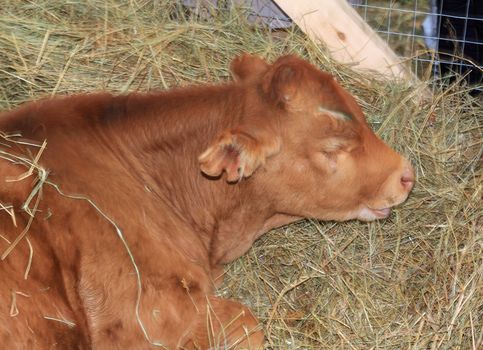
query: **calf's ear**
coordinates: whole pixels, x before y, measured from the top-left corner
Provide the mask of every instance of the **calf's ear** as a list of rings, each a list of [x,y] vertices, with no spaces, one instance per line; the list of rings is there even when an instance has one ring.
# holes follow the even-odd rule
[[[198,159],[201,171],[205,174],[211,177],[219,177],[225,171],[227,182],[236,182],[253,174],[257,168],[265,164],[267,158],[277,153],[280,149],[280,140],[276,136],[259,133],[250,133],[240,128],[234,129],[226,130],[217,137],[216,141],[212,144],[200,155]]]
[[[287,109],[294,105],[302,76],[302,70],[290,62],[286,63],[281,62],[283,64],[276,65],[265,74],[262,86],[264,92],[274,103]]]
[[[235,81],[243,81],[253,77],[259,76],[267,71],[270,65],[263,59],[257,56],[245,53],[233,59],[230,65],[230,69],[232,76]]]

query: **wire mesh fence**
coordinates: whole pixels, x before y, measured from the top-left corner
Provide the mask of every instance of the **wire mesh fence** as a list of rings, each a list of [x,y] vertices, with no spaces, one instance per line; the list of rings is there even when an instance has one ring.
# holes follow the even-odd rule
[[[401,56],[409,59],[414,72],[419,75],[423,74],[425,70],[430,70],[436,82],[445,81],[444,77],[458,75],[464,76],[467,82],[474,86],[474,90],[483,91],[482,82],[483,50],[483,0],[390,0],[386,1],[374,0],[350,0],[353,6],[371,27]]]

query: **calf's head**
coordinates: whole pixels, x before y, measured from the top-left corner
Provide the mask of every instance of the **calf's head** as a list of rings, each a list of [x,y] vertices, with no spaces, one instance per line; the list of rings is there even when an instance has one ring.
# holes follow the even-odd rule
[[[391,208],[405,201],[414,184],[414,172],[410,163],[380,140],[369,127],[355,99],[337,83],[331,75],[320,71],[307,62],[295,56],[285,56],[270,64],[255,56],[245,55],[234,59],[231,69],[236,81],[247,91],[246,114],[240,124],[222,132],[199,157],[200,167],[205,174],[216,177],[225,174],[225,179],[233,185],[245,178],[247,183],[258,188],[272,204],[274,211],[288,215],[338,221],[353,219],[369,221],[388,216]]]

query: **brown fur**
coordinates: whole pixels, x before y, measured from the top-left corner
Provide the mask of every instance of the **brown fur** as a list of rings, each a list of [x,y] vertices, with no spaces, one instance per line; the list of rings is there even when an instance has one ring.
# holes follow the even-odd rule
[[[223,265],[243,255],[260,235],[272,228],[306,217],[324,220],[372,219],[387,216],[388,208],[403,202],[412,188],[414,177],[410,164],[376,137],[367,124],[357,103],[330,75],[293,56],[282,57],[271,65],[259,58],[245,54],[234,60],[231,67],[236,82],[213,86],[191,87],[163,92],[115,96],[105,93],[61,97],[30,103],[0,116],[0,131],[9,132],[20,131],[24,140],[48,141],[39,164],[50,172],[48,180],[58,185],[44,184],[38,209],[27,236],[33,246],[33,263],[27,279],[23,278],[30,254],[27,240],[23,239],[0,265],[0,342],[4,348],[27,349],[69,348],[128,349],[149,348],[158,343],[169,349],[213,347],[237,343],[239,348],[263,346],[263,335],[249,309],[237,302],[214,297],[213,292]],[[21,181],[5,183],[0,186],[0,201],[16,206],[17,228],[6,211],[0,211],[0,232],[11,243],[28,222],[29,216],[19,208],[34,186],[33,176]],[[128,253],[113,223],[122,231],[140,273],[142,291],[138,313],[149,339],[147,340],[136,317],[137,275]],[[25,173],[25,167],[0,158],[0,179]],[[15,143],[9,150],[12,154],[35,155],[39,148]],[[1,238],[0,248],[3,253],[9,244]],[[14,297],[18,313],[10,313]]]

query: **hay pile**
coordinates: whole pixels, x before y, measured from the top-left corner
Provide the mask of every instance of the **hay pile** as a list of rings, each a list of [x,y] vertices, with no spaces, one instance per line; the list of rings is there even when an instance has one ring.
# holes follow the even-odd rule
[[[219,291],[220,295],[236,298],[251,306],[264,325],[269,348],[280,349],[481,349],[483,345],[483,296],[482,133],[482,103],[467,94],[465,88],[455,85],[444,91],[436,91],[433,102],[422,104],[412,103],[425,86],[409,87],[404,84],[381,82],[374,76],[358,74],[331,61],[322,47],[315,46],[296,30],[286,33],[269,33],[263,29],[250,28],[236,12],[213,13],[209,21],[193,18],[175,2],[144,0],[133,1],[95,0],[80,3],[55,0],[31,1],[4,0],[0,9],[0,109],[11,108],[25,101],[49,95],[100,89],[119,91],[159,89],[184,84],[225,80],[230,76],[227,69],[231,57],[245,50],[272,59],[283,53],[297,53],[337,76],[344,86],[356,95],[369,120],[384,140],[409,158],[416,167],[418,182],[408,202],[394,211],[389,220],[368,224],[353,222],[339,224],[306,221],[271,232],[261,238],[247,255],[230,266],[225,284]]]

